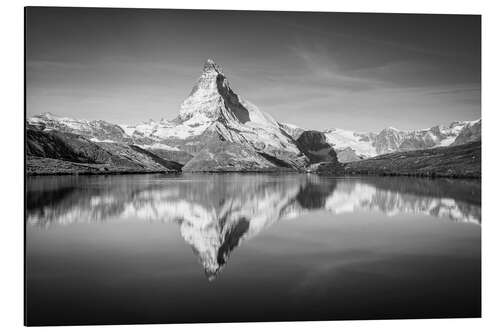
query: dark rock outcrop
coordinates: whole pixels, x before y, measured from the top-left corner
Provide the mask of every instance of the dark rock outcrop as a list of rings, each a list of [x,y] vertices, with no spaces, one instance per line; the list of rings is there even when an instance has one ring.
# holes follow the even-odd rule
[[[302,153],[309,158],[311,164],[323,162],[331,162],[336,163],[338,162],[336,153],[332,146],[326,142],[325,134],[319,131],[307,130],[302,133],[297,140],[297,146]]]

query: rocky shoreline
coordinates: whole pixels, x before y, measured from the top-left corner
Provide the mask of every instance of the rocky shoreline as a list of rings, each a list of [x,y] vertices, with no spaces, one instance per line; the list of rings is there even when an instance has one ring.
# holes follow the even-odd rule
[[[481,141],[456,146],[435,148],[394,153],[377,156],[372,158],[343,164],[340,169],[338,165],[334,165],[327,163],[322,163],[316,167],[315,173],[325,175],[348,175],[393,176],[428,177],[435,178],[439,177],[450,178],[470,178],[481,179]]]
[[[256,169],[249,168],[244,170],[234,168],[207,170],[159,170],[137,169],[123,169],[115,168],[101,164],[92,164],[80,163],[28,156],[26,160],[26,175],[31,176],[54,175],[112,175],[135,174],[146,174],[204,173],[208,174],[221,173],[261,173],[265,174],[296,173],[312,173],[325,176],[368,176],[401,177],[446,178],[481,179],[481,141],[452,147],[445,147],[400,153],[387,154],[369,159],[347,163],[340,163],[336,161],[318,162],[314,167],[306,170],[298,170],[282,168]]]
[[[433,177],[470,178],[481,178],[481,141],[454,146],[395,153],[378,156],[370,159],[348,163],[345,168],[347,174],[399,175]]]

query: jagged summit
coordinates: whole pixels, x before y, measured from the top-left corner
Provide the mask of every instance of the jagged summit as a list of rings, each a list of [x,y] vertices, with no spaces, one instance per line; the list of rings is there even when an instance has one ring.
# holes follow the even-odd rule
[[[221,122],[226,125],[230,124],[234,128],[238,127],[249,122],[263,123],[275,128],[277,124],[270,116],[265,115],[252,105],[236,94],[230,86],[229,81],[223,73],[221,67],[209,58],[204,65],[202,73],[188,96],[181,105],[179,116],[180,121],[188,126],[211,125],[215,122]]]
[[[223,75],[222,67],[217,64],[211,59],[207,59],[204,64],[203,68],[203,72],[209,72],[213,71],[219,74],[221,74]]]
[[[189,95],[181,105],[178,118],[181,124],[191,129],[204,129],[197,132],[204,132],[205,137],[209,136],[220,140],[243,145],[259,153],[263,153],[272,158],[280,160],[285,164],[295,168],[303,167],[307,162],[307,158],[303,156],[295,144],[292,138],[283,132],[278,122],[269,115],[263,112],[240,96],[232,89],[226,76],[222,71],[221,67],[209,58],[204,65],[202,73]]]
[[[195,124],[205,123],[216,120],[220,117],[220,112],[224,102],[221,89],[221,86],[230,87],[219,65],[209,58],[205,63],[201,75],[192,89],[189,95],[181,105],[179,115],[180,121],[189,121]]]

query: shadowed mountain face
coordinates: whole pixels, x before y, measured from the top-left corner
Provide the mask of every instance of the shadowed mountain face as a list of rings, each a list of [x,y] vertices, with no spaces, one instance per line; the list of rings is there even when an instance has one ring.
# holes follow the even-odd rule
[[[66,176],[27,178],[27,224],[45,228],[82,223],[115,223],[121,221],[176,223],[185,242],[189,244],[199,259],[208,278],[213,279],[240,245],[259,234],[278,221],[285,221],[314,211],[335,214],[346,214],[361,211],[370,211],[392,216],[400,214],[424,214],[455,222],[481,223],[481,187],[480,182],[470,180],[393,178],[326,178],[309,175],[274,176],[270,175],[238,175],[127,176]]]

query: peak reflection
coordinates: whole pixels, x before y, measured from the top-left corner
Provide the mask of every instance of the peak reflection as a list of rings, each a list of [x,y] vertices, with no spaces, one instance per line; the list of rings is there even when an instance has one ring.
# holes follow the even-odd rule
[[[201,175],[161,176],[150,175],[146,176],[34,177],[28,178],[27,189],[27,224],[44,227],[77,223],[110,223],[119,220],[177,223],[183,238],[192,248],[198,257],[208,278],[212,280],[226,263],[231,253],[244,241],[251,238],[277,221],[293,218],[315,210],[320,210],[334,214],[344,214],[359,211],[376,211],[387,215],[408,214],[423,214],[458,222],[481,223],[481,210],[480,183],[466,180],[398,178],[322,178],[312,175]]]

